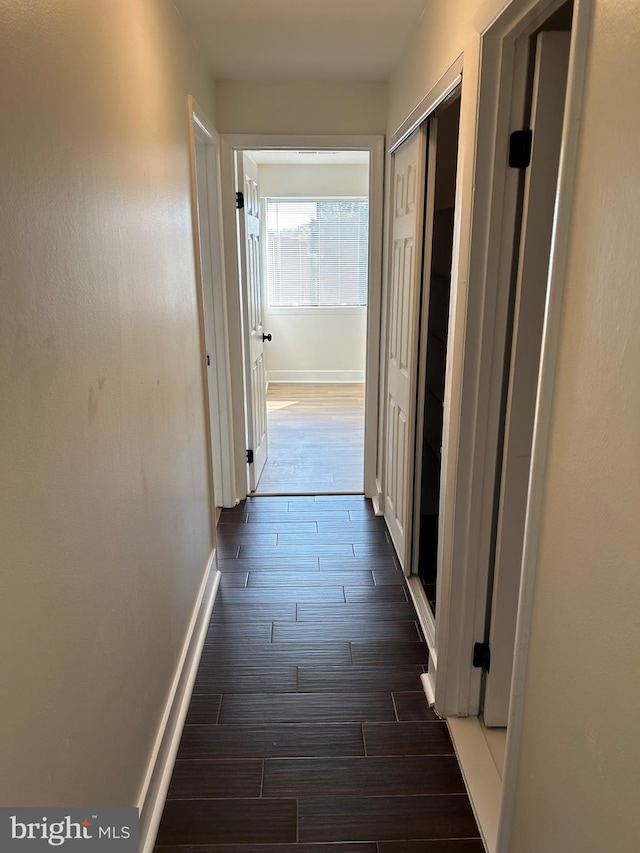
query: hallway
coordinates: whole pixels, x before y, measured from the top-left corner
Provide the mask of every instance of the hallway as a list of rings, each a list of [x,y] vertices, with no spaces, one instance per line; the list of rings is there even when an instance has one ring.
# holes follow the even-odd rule
[[[289,498],[251,498],[233,510],[224,510],[218,529],[219,566],[222,577],[157,840],[157,853],[186,853],[196,848],[203,853],[296,853],[482,853],[483,848],[446,726],[428,709],[419,677],[426,667],[428,654],[382,521],[362,497],[326,496]]]

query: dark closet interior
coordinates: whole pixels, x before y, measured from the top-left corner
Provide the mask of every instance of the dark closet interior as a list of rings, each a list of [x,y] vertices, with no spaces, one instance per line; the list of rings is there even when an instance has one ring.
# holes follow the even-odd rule
[[[423,306],[420,340],[426,351],[421,381],[424,385],[424,402],[422,432],[422,453],[418,555],[418,574],[435,617],[441,460],[446,364],[451,278],[460,105],[458,96],[443,105],[429,122],[429,150],[427,169],[435,169],[433,200],[427,198],[427,205],[433,208],[426,211],[425,227],[432,230],[432,239],[425,235],[425,263],[423,287],[423,300],[428,300],[428,304]]]

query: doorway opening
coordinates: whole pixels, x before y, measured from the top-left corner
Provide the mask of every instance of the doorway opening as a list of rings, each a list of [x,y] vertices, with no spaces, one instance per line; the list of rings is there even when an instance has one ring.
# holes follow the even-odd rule
[[[245,405],[248,457],[248,492],[253,495],[363,493],[369,267],[370,183],[369,150],[282,150],[264,149],[237,152],[236,171],[240,205],[238,209],[239,259],[245,349]]]

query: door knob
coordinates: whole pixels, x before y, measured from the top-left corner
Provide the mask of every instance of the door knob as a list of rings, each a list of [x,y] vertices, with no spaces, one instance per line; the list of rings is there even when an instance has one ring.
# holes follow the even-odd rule
[[[266,341],[272,342],[272,333],[266,334],[263,333],[262,338],[263,342]]]

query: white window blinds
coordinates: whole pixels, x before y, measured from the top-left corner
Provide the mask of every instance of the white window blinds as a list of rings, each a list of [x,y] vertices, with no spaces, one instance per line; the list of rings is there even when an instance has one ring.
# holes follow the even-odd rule
[[[368,202],[364,200],[330,200],[266,199],[266,230],[268,301],[271,307],[302,307],[365,306],[367,299],[368,241]]]

